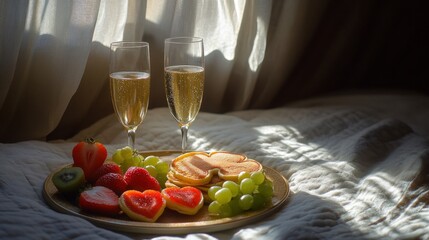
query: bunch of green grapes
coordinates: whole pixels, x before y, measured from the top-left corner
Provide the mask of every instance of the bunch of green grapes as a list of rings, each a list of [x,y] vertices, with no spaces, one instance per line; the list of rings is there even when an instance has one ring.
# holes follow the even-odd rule
[[[226,181],[220,186],[213,186],[209,188],[208,193],[210,200],[212,200],[208,208],[209,214],[218,215],[222,217],[229,217],[234,216],[248,210],[259,210],[271,203],[273,192],[273,185],[271,181],[265,177],[264,172],[255,172],[251,174],[247,172],[241,172],[238,177],[238,182],[230,181]]]
[[[138,167],[144,167],[150,174],[152,176],[156,178],[160,184],[162,188],[165,188],[165,183],[167,180],[167,173],[169,172],[170,168],[168,163],[160,159],[156,156],[150,156],[144,157],[140,154],[138,152],[134,152],[129,146],[116,150],[112,156],[112,160],[120,166],[123,173],[127,171],[129,167],[137,166]]]

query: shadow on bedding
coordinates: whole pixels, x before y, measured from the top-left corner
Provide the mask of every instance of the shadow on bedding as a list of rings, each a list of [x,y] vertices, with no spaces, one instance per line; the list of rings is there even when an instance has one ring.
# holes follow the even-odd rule
[[[267,227],[271,228],[268,233],[273,235],[268,236],[275,237],[275,239],[370,239],[369,234],[359,229],[357,225],[353,224],[352,220],[345,209],[337,203],[326,198],[319,197],[306,192],[297,192],[291,196],[289,202],[281,212],[271,217],[266,224],[259,226],[255,225],[255,229]],[[274,224],[270,227],[269,224]]]

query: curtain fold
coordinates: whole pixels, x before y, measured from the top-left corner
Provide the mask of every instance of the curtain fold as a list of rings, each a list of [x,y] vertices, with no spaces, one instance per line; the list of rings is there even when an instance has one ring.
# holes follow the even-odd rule
[[[67,138],[101,118],[113,112],[110,97],[108,78],[109,44],[115,41],[146,41],[150,43],[151,65],[151,93],[149,107],[154,108],[167,106],[164,94],[163,73],[163,47],[165,38],[176,36],[198,36],[204,38],[206,67],[205,91],[201,110],[218,113],[253,108],[266,108],[278,106],[292,100],[344,88],[405,86],[429,92],[426,82],[428,78],[427,64],[429,57],[427,30],[429,26],[420,1],[381,1],[291,0],[283,1],[261,0],[218,0],[149,0],[145,1],[83,0],[1,0],[0,5],[0,71],[2,78],[0,82],[0,142],[11,142],[32,139],[50,139]]]
[[[98,11],[92,38],[90,43],[88,44],[91,50],[88,56],[85,70],[80,79],[79,87],[71,99],[56,129],[47,136],[50,138],[61,138],[65,136],[71,136],[77,129],[81,129],[96,121],[107,114],[112,112],[113,110],[110,98],[110,93],[108,77],[110,43],[116,41],[141,41],[144,31],[144,22],[146,9],[146,5],[145,1],[101,1]]]
[[[266,57],[261,67],[255,87],[256,91],[251,96],[252,98],[248,107],[255,108],[265,108],[272,105],[272,103],[283,86],[285,79],[290,78],[305,49],[306,49],[314,35],[315,30],[320,23],[321,19],[327,8],[327,1],[274,1],[267,37]],[[300,80],[304,82],[305,78]]]
[[[12,83],[8,91],[5,95],[5,101],[1,107],[0,134],[10,140],[41,138],[54,129],[58,124],[71,98],[78,87],[85,68],[90,49],[90,45],[99,6],[99,1],[30,1],[27,9],[22,9],[12,4],[5,7],[3,11],[11,11],[22,17],[25,17],[25,27],[22,38],[16,49],[17,58],[15,64]],[[15,46],[14,39],[7,36],[1,37],[10,41],[8,46],[2,46],[2,49],[6,49],[10,46]],[[11,29],[7,26],[8,30],[22,32],[22,29]],[[13,1],[6,1],[7,5]]]

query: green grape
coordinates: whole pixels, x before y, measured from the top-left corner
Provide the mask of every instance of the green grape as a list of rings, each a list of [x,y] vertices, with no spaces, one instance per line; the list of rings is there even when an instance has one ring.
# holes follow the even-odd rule
[[[271,198],[273,195],[273,187],[271,182],[267,180],[258,186],[258,192],[263,196],[266,198]]]
[[[163,190],[166,187],[165,184],[167,180],[167,176],[164,174],[158,174],[156,177],[156,178],[160,185]]]
[[[112,156],[112,161],[119,165],[121,165],[123,163],[124,159],[120,151],[121,150],[116,150]]]
[[[241,196],[239,200],[239,207],[243,210],[247,210],[251,208],[253,204],[254,200],[254,197],[252,195],[248,194],[245,194]]]
[[[215,197],[215,193],[222,188],[219,186],[213,186],[209,188],[208,191],[208,195],[210,199],[214,201],[215,199],[216,201]]]
[[[223,183],[222,187],[227,188],[231,191],[232,195],[232,197],[234,197],[238,195],[239,189],[239,185],[232,181],[230,181],[228,180]]]
[[[222,204],[222,205],[227,203],[231,201],[232,195],[231,191],[227,188],[222,188],[216,192],[215,195],[215,200]]]
[[[153,177],[157,177],[158,173],[156,168],[152,165],[149,165],[144,168],[149,172],[149,174]]]
[[[236,197],[234,198],[232,198],[230,202],[227,204],[230,205],[232,214],[234,216],[239,214],[243,212],[243,209],[241,209],[240,205],[239,201],[240,203],[240,198]]]
[[[167,174],[169,170],[169,165],[168,163],[163,161],[159,161],[155,166],[155,167],[159,174]]]
[[[208,208],[208,212],[212,214],[218,214],[220,213],[221,203],[220,205],[217,201],[213,201],[209,204]]]
[[[261,194],[259,193],[257,193],[253,195],[253,204],[251,208],[253,210],[257,210],[261,209],[265,206],[266,200],[265,202],[265,197]]]
[[[265,176],[263,172],[253,172],[250,177],[254,182],[257,185],[259,185],[263,183],[265,179]]]
[[[136,166],[136,159],[132,157],[131,158],[125,159],[124,160],[120,166],[122,170],[123,174],[124,173],[128,170],[128,168],[135,166]]]
[[[220,206],[219,213],[220,217],[231,217],[233,214],[230,204],[223,204]]]
[[[243,171],[239,173],[238,178],[238,183],[241,183],[242,180],[246,178],[250,178],[250,176],[251,176],[249,172],[248,172]]]
[[[120,150],[121,154],[124,159],[128,159],[132,157],[133,155],[133,151],[131,147],[127,146],[121,149]]]
[[[140,166],[141,162],[143,162],[144,159],[142,155],[135,153],[137,154],[132,155],[132,163],[133,165],[131,166]]]
[[[255,189],[255,185],[254,181],[250,178],[246,178],[242,180],[240,184],[240,191],[244,194],[252,194]]]
[[[146,166],[150,165],[157,166],[155,165],[159,162],[159,158],[155,156],[147,156],[144,160],[143,164],[145,165],[143,166]]]

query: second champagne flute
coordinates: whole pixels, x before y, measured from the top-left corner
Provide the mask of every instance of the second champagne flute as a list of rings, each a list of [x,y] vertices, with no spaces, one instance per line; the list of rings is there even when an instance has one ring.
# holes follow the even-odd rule
[[[182,134],[182,152],[185,152],[187,145],[187,134],[189,126],[195,119],[200,109],[203,96],[204,86],[204,54],[203,39],[196,37],[178,37],[176,38],[170,38],[165,40],[164,55],[164,74],[166,97],[170,111],[178,123]]]
[[[110,82],[111,98],[115,112],[123,126],[127,129],[128,135],[128,145],[135,151],[135,133],[139,125],[141,125],[147,112],[150,92],[150,63],[149,44],[145,42],[115,42],[111,44],[110,53]]]

